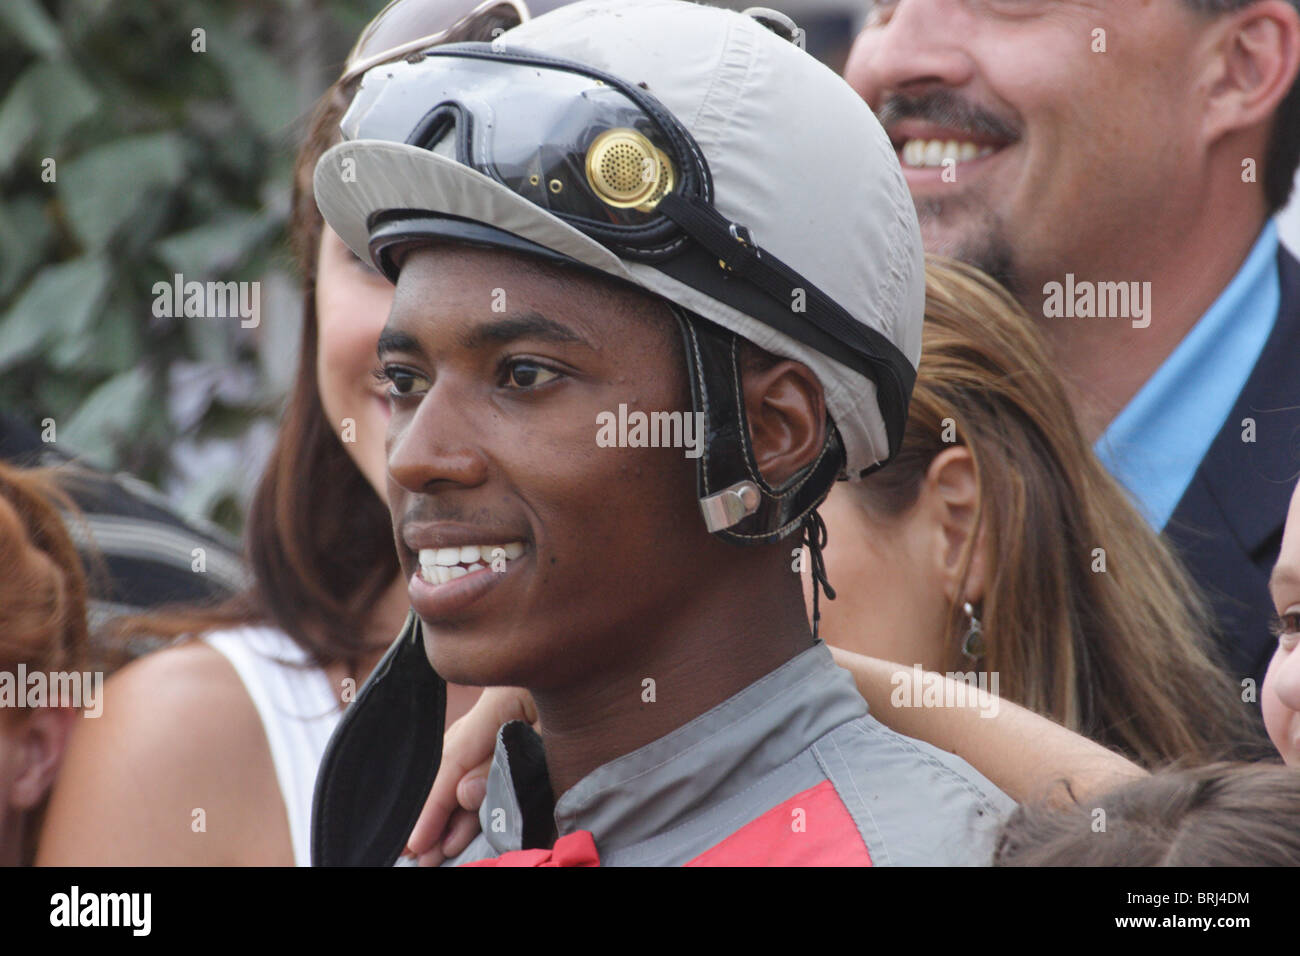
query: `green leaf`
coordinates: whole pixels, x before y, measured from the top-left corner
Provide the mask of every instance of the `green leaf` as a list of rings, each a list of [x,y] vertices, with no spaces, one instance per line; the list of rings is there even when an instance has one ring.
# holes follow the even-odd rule
[[[138,319],[132,310],[120,303],[116,303],[103,310],[83,334],[62,336],[48,354],[48,360],[55,369],[94,374],[114,374],[130,368],[138,362],[142,347],[137,326]]]
[[[180,320],[188,347],[187,351],[200,362],[214,364],[232,364],[236,361],[235,344],[231,327],[238,328],[239,318],[230,319],[195,317],[185,317]]]
[[[114,24],[101,23],[112,7],[114,0],[64,0],[60,5],[60,25],[65,41],[75,50],[84,38],[107,26],[111,29]]]
[[[184,151],[181,138],[172,131],[125,138],[96,148],[65,164],[58,177],[59,193],[66,209],[68,221],[82,241],[93,250],[103,249],[144,202],[158,202],[158,193],[177,185],[185,174]]]
[[[35,354],[44,343],[61,337],[83,335],[101,305],[109,283],[110,273],[108,264],[103,259],[88,257],[44,268],[0,322],[0,369],[6,368]]]
[[[239,264],[266,233],[270,225],[264,215],[259,213],[237,212],[225,216],[216,221],[157,241],[154,249],[165,264],[174,272],[197,277],[203,275],[216,277],[224,274]]]
[[[135,434],[151,403],[152,385],[150,376],[144,368],[136,367],[113,377],[92,391],[59,433],[61,444],[65,442],[74,453],[100,468],[112,468],[116,461],[116,444]]]
[[[207,49],[223,73],[237,104],[265,138],[282,137],[298,115],[294,83],[267,52],[251,44],[247,38],[237,36],[221,27],[208,27]]]
[[[105,311],[101,319],[96,322],[89,338],[88,350],[82,368],[93,372],[117,373],[128,369],[137,364],[145,349],[141,341],[140,330],[137,317],[130,309],[119,305]]]
[[[0,5],[0,23],[5,23],[27,48],[42,56],[53,56],[62,49],[58,28],[39,3],[34,0],[5,0]]]
[[[36,74],[32,81],[36,86],[35,101],[38,106],[40,124],[36,140],[37,149],[48,156],[64,149],[66,136],[101,109],[102,98],[84,77],[69,62],[53,61],[40,64],[30,72]]]
[[[0,205],[0,300],[7,299],[15,290],[21,279],[31,275],[46,258],[46,248],[54,231],[45,211],[45,202],[31,195],[20,195],[6,205]]]
[[[6,173],[39,129],[40,119],[36,102],[34,87],[30,79],[44,64],[37,64],[22,75],[13,85],[0,108],[0,173]]]
[[[39,151],[49,156],[60,149],[67,134],[97,111],[101,101],[99,95],[69,62],[58,61],[36,61],[17,78],[0,108],[0,173],[7,173],[29,144],[36,141]],[[40,183],[38,166],[31,173],[35,181]]]
[[[70,419],[72,413],[84,398],[86,386],[85,381],[68,375],[54,375],[42,374],[38,378],[32,391],[35,399],[34,407],[39,413],[27,415],[29,421],[37,422],[46,417],[54,418],[57,424]]]

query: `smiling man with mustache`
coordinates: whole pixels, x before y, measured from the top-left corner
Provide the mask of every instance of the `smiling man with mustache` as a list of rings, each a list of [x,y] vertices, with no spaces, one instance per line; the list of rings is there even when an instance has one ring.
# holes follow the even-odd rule
[[[1259,683],[1271,654],[1267,584],[1300,461],[1300,389],[1300,265],[1278,242],[1273,216],[1287,201],[1300,157],[1300,12],[1291,0],[875,0],[846,67],[847,80],[876,110],[903,164],[928,251],[961,257],[998,277],[1039,320],[1100,456],[1179,551],[1213,602],[1231,674]],[[1128,289],[1145,290],[1143,314],[1112,314],[1097,304],[1125,302]],[[1059,309],[1060,289],[1080,290],[1079,308]]]

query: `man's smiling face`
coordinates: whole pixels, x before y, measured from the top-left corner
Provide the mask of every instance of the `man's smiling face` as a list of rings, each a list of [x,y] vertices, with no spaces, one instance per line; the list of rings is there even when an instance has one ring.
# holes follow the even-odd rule
[[[436,670],[453,683],[555,687],[633,659],[647,649],[630,646],[633,635],[706,575],[707,536],[694,500],[694,464],[677,448],[598,448],[597,416],[622,404],[648,411],[687,410],[689,400],[676,325],[666,305],[614,283],[497,251],[439,245],[418,247],[403,262],[391,315],[380,341],[380,360],[392,385],[392,414],[388,437],[389,499],[399,554],[413,606],[425,625],[426,650]]]
[[[1114,262],[1126,243],[1170,223],[1160,207],[1197,202],[1196,178],[1207,174],[1197,155],[1198,112],[1191,56],[1207,22],[1180,0],[876,0],[846,66],[846,78],[877,112],[898,151],[920,216],[927,250],[964,259],[1004,280],[1019,293],[1068,269],[1085,274]]]

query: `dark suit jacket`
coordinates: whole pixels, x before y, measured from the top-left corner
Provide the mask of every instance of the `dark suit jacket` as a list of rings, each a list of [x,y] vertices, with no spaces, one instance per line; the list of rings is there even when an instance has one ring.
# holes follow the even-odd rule
[[[1219,638],[1225,661],[1236,679],[1254,677],[1258,691],[1277,642],[1268,631],[1273,609],[1267,583],[1277,558],[1291,494],[1300,473],[1300,263],[1283,247],[1279,254],[1281,302],[1277,320],[1263,352],[1228,417],[1165,529],[1166,536],[1181,554],[1195,579],[1208,594],[1221,631]],[[1255,422],[1255,441],[1243,441],[1247,418]]]

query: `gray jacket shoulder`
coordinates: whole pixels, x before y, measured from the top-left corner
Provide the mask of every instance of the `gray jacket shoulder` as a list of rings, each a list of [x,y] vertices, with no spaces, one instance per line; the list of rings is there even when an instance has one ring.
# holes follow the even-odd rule
[[[873,717],[865,716],[839,725],[813,745],[815,755],[857,824],[875,865],[990,865],[998,829],[1017,805],[964,760],[931,745],[890,730]]]

